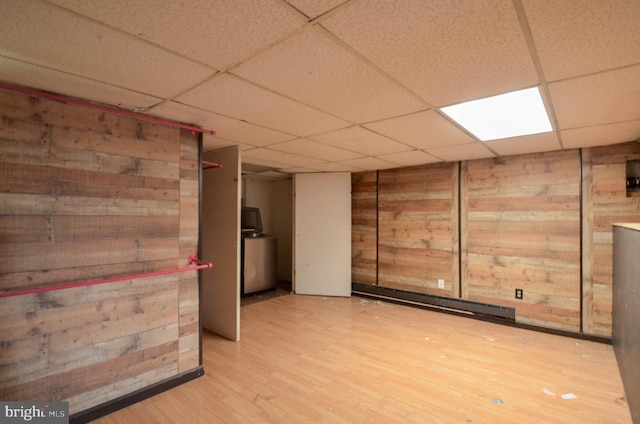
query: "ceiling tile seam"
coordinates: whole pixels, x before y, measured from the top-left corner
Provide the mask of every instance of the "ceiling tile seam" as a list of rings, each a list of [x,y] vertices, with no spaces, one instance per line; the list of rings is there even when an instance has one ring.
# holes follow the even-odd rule
[[[349,164],[348,162],[359,161],[363,159],[374,159],[376,160],[385,162],[389,164],[394,165],[397,167],[402,167],[402,165],[395,163],[385,159],[381,159],[377,157],[373,156],[365,156],[367,157],[356,159],[344,160],[335,162],[338,163],[336,164],[348,166],[360,169],[364,171],[367,169],[363,168],[362,168],[356,165]],[[377,168],[380,169],[384,169],[382,168]]]
[[[321,21],[329,18],[340,12],[341,10],[350,6],[357,2],[357,0],[346,0],[346,1],[332,8],[313,18],[307,17],[310,19],[309,23],[317,23]],[[301,12],[305,16],[307,15]],[[291,6],[296,8],[293,5]],[[283,0],[286,1],[288,0]]]
[[[265,90],[282,98],[289,100],[330,116],[339,120],[345,122],[349,124],[345,128],[350,126],[359,125],[358,123],[349,120],[342,116],[337,115],[332,112],[327,111],[320,108],[314,105],[312,105],[298,99],[292,97],[284,93],[282,93],[271,88],[257,83],[235,74],[229,71],[225,74],[245,82],[255,87]],[[300,137],[304,137],[304,135],[297,135]]]
[[[362,125],[358,125],[362,130],[375,134],[403,145],[409,148],[408,152],[409,151],[414,150],[418,150],[418,148],[403,141],[394,138],[390,136],[386,135]],[[389,119],[391,118],[386,118],[382,121]]]
[[[181,92],[165,99],[167,101],[172,101],[188,92],[196,89],[216,77],[227,74],[240,78],[237,75],[233,74],[232,70],[238,67],[245,62],[248,61],[273,47],[278,45],[284,42],[290,38],[303,31],[310,25],[306,16],[286,2],[283,2],[287,5],[284,7],[289,7],[306,20],[307,22],[279,39],[257,50],[252,54],[238,61],[220,69],[210,68],[216,70],[213,74],[199,82]]]
[[[383,160],[389,162],[394,163],[400,166],[414,166],[412,165],[405,165],[401,163],[396,162],[392,162],[389,158],[384,156],[390,156],[395,154],[396,153],[387,154],[389,153],[385,154],[382,154],[373,156],[369,156],[379,160]],[[398,152],[399,154],[406,153],[414,153],[419,152],[424,154],[434,159],[436,159],[436,161],[442,161],[442,159],[438,158],[435,156],[423,150],[419,149],[414,149],[414,150],[406,152]]]
[[[329,163],[336,162],[331,160],[321,159],[316,157],[303,155],[304,154],[296,154],[279,150],[275,150],[270,147],[276,144],[272,144],[267,146],[261,146],[260,148],[276,153],[286,153],[304,158],[320,160],[324,162]],[[340,149],[346,152],[353,153],[361,156],[360,158],[368,157],[369,155],[347,149],[318,141],[316,140],[310,140],[312,141],[326,146]],[[359,159],[358,157],[353,159]]]
[[[556,133],[561,149],[565,149],[560,132],[560,128],[552,98],[550,92],[549,85],[546,79],[538,51],[534,40],[532,31],[528,21],[524,7],[521,0],[511,0],[520,24],[521,30],[529,51],[530,56],[536,71],[540,85],[541,95],[553,128]]]
[[[428,107],[427,108],[400,114],[398,115],[390,116],[370,121],[360,122],[358,125],[364,126],[378,123],[386,121],[392,119],[407,117],[412,115],[421,113],[433,110],[437,110],[432,108]]]
[[[570,131],[584,129],[589,129],[603,127],[610,125],[614,125],[632,123],[639,122],[640,124],[640,119],[626,119],[628,120],[615,121],[592,125],[585,125],[581,126],[571,127],[564,128],[558,131]],[[636,139],[632,139],[634,140],[629,141],[636,141]]]
[[[126,31],[97,20],[90,17],[56,4],[52,3],[47,0],[41,0],[48,4],[69,14],[74,15],[82,19],[117,32],[127,37],[159,49],[193,63],[207,68],[217,72],[218,70],[210,65],[199,61],[193,58],[159,44],[153,42],[149,40]]]
[[[261,147],[270,148],[270,150],[274,150],[273,147],[281,144],[293,142],[300,140],[307,140],[311,142],[316,143],[328,147],[338,149],[346,153],[351,153],[363,156],[367,156],[365,154],[349,150],[342,147],[337,146],[333,145],[306,137],[298,137],[297,139],[291,140],[278,141]],[[279,150],[275,151],[283,152]]]
[[[399,144],[401,144],[411,149],[408,151],[424,150],[400,140],[388,135],[382,133],[373,129],[366,127],[365,125],[373,124],[387,120],[397,118],[396,116],[391,118],[387,118],[377,121],[373,121],[367,124],[358,125],[364,130],[368,131],[384,138],[389,139]],[[399,116],[407,116],[415,113],[419,113],[424,111],[421,111],[417,112],[411,113],[404,115]],[[436,146],[439,147],[449,147],[448,145]],[[425,111],[431,110],[430,109],[426,109]]]
[[[199,61],[156,43],[151,42],[151,41],[128,32],[99,21],[87,16],[50,2],[47,0],[41,0],[48,4],[69,14],[77,16],[84,20],[88,21],[113,31],[115,31],[127,37],[164,51],[174,56],[179,57],[192,63],[202,66],[211,70],[213,73],[203,80],[191,87],[185,90],[172,95],[163,97],[161,102],[147,109],[147,111],[153,108],[166,103],[201,85],[213,78],[221,72],[218,69],[214,68],[207,64]],[[140,93],[149,96],[158,98],[158,97],[148,93]],[[95,80],[96,81],[107,84],[107,82]],[[135,91],[128,88],[124,88],[128,90]]]
[[[319,165],[336,164],[342,165],[350,161],[354,161],[366,159],[370,158],[383,161],[397,166],[402,166],[402,164],[378,157],[384,155],[368,155],[357,152],[352,152],[362,156],[357,158],[334,160],[326,160],[308,156],[298,154],[288,153],[290,155],[309,159],[320,160],[321,162],[313,165],[309,165],[306,167],[311,167]],[[279,154],[283,153],[282,151],[274,150],[267,147],[260,147],[257,149],[267,150],[271,152]],[[250,149],[246,151],[249,152],[255,149]],[[342,149],[342,150],[350,151],[346,149]],[[279,169],[287,169],[283,167]],[[430,155],[434,157],[436,156]]]
[[[280,0],[279,4],[290,9],[300,16],[305,22],[297,28],[289,32],[277,40],[273,41],[272,43],[268,44],[257,50],[252,54],[219,70],[221,74],[228,73],[235,76],[233,70],[248,61],[260,55],[266,51],[285,42],[311,27],[315,25],[314,20],[312,20],[302,12],[289,3],[285,0]]]
[[[175,100],[171,100],[175,103],[181,105],[207,113],[214,114],[238,122],[246,123],[259,128],[280,133],[292,137],[291,139],[283,140],[277,142],[282,142],[291,141],[304,136],[291,133],[281,130],[264,126],[260,124],[255,123],[242,119],[238,119],[238,118],[213,111],[196,106],[191,105]],[[247,144],[246,142],[239,140],[231,139],[227,139],[230,141],[234,141],[240,143]],[[152,107],[156,107],[160,105],[155,105]]]
[[[278,40],[263,47],[250,56],[246,57],[238,62],[221,69],[214,68],[207,64],[191,58],[173,50],[151,41],[94,19],[74,11],[52,3],[46,0],[42,0],[54,7],[93,23],[120,33],[128,37],[144,43],[174,55],[212,70],[212,74],[199,82],[181,92],[163,98],[163,101],[153,107],[161,105],[173,100],[198,87],[218,76],[227,73],[236,76],[230,70],[271,48],[284,42],[314,24],[309,22],[307,17],[289,4],[285,2],[286,6],[297,12],[306,22],[298,28],[290,32]],[[333,117],[343,120],[346,119],[332,114]],[[328,113],[317,108],[315,109]],[[147,92],[143,94],[149,95]],[[297,101],[303,104],[303,102]],[[311,105],[306,106],[313,107]]]
[[[428,149],[417,149],[417,151],[420,151],[435,159],[436,159],[441,162],[445,162],[444,159],[441,158],[437,156],[432,153],[429,152]]]
[[[405,166],[405,165],[395,162],[392,161],[388,159],[382,159],[381,157],[375,156],[369,156],[366,158],[369,158],[374,159],[379,161],[383,161],[390,164],[394,165],[394,167],[388,168],[386,169],[401,168]],[[360,159],[356,159],[354,160],[358,160]]]
[[[427,108],[436,111],[440,117],[452,124],[463,131],[475,140],[479,142],[479,139],[442,112],[428,101],[420,96],[380,68],[363,55],[343,41],[324,27],[320,25],[321,28],[329,37],[348,51],[357,57],[385,78],[402,89],[421,102],[424,103]],[[390,119],[389,117],[384,119]]]
[[[378,66],[357,50],[348,44],[329,30],[320,24],[316,26],[331,40],[346,51],[364,63],[368,67],[372,69],[384,78],[423,104],[428,108],[435,109],[435,107],[428,101],[420,96],[415,92]]]
[[[640,62],[635,63],[623,65],[618,67],[605,69],[592,72],[554,80],[548,82],[549,85],[586,78],[594,76],[603,75],[609,73],[627,69],[636,67],[640,67]]]
[[[96,83],[137,94],[156,99],[161,103],[163,98],[136,90],[130,88],[117,85],[111,83],[81,75],[68,72],[60,69],[54,68],[12,57],[4,55],[0,55],[0,58],[4,58],[31,66],[76,78]],[[146,107],[142,107],[134,106],[133,109],[126,108],[120,104],[111,105],[112,106],[124,109],[128,109],[137,112],[145,112],[153,107],[157,106],[158,103],[152,106]],[[67,93],[52,92],[47,90],[41,90],[43,91],[63,95],[67,95]],[[103,104],[103,102],[98,102]]]
[[[270,148],[266,146],[257,146],[259,147],[245,150],[248,152],[255,150],[260,150],[267,151],[272,153],[281,154],[285,154],[300,158],[317,160],[321,163],[331,162],[325,159],[320,159],[315,157],[303,155],[302,154],[292,153],[288,151],[275,150]]]
[[[311,17],[307,15],[302,11],[286,0],[280,0],[280,3],[284,6],[289,8],[294,11],[298,14],[304,16],[307,21],[309,22],[313,21]]]

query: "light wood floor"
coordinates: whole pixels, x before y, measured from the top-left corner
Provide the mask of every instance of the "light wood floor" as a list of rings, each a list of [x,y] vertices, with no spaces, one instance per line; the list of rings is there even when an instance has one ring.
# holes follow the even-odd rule
[[[243,307],[241,311],[241,341],[235,344],[206,331],[204,337],[204,356],[205,376],[103,418],[98,423],[300,423],[304,422],[359,423],[631,423],[629,412],[612,346],[488,323],[468,318],[356,297],[342,298],[285,295]]]

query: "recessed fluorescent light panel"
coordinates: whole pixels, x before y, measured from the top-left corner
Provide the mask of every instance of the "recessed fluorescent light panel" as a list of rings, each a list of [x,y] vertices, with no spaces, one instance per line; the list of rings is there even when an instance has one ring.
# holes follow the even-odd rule
[[[553,131],[538,88],[535,87],[482,99],[467,102],[442,108],[443,112],[482,141],[486,141],[547,132]]]

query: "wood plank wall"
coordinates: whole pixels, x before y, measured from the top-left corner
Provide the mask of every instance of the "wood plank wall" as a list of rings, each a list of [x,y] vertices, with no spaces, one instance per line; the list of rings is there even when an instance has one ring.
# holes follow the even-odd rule
[[[367,284],[377,284],[377,171],[369,171],[371,172],[353,173],[352,177],[352,281]]]
[[[354,281],[516,307],[517,321],[534,325],[583,333],[589,335],[611,337],[612,289],[612,222],[640,222],[640,197],[627,197],[625,179],[626,160],[640,160],[640,144],[632,142],[610,146],[461,162],[460,180],[455,170],[444,171],[445,164],[379,171],[379,222],[367,221],[366,230],[354,224],[354,255],[361,255],[363,232],[373,233],[376,224],[379,232],[379,258],[376,264],[368,263],[366,269],[370,276],[377,270],[381,277],[379,281],[356,280],[365,267],[354,260]],[[434,221],[433,217],[446,212],[444,207],[438,211],[427,199],[440,189],[442,197],[455,199],[455,185],[460,184],[460,213],[452,208],[449,215],[460,222],[461,255],[456,252],[455,223],[445,224],[444,218]],[[434,291],[434,270],[441,275],[450,263],[453,271],[458,258],[461,264],[461,292],[457,293],[454,287],[447,286],[447,291]],[[373,174],[354,174],[354,199],[352,211],[354,217],[373,215],[372,205],[362,203],[362,181],[366,178],[371,190]],[[441,250],[434,252],[426,249],[428,239],[439,233]],[[523,288],[523,300],[515,299],[515,288]],[[439,257],[447,251],[447,239],[451,257]],[[371,253],[374,248],[370,241],[366,248]],[[366,195],[372,200],[375,194],[368,190]]]
[[[442,163],[432,165],[379,171],[378,230],[378,285],[429,294],[458,296],[459,287],[458,256],[458,163]],[[438,279],[444,279],[444,288],[438,288]]]
[[[578,150],[565,151],[464,162],[462,174],[462,274],[463,298],[483,302],[516,307],[517,321],[574,331],[580,331],[580,162]],[[515,288],[523,289],[523,300],[515,299]]]
[[[583,238],[584,242],[583,257],[583,319],[586,333],[612,337],[612,311],[613,223],[627,223],[640,222],[640,197],[627,197],[626,188],[626,161],[631,160],[640,160],[640,144],[635,142],[583,149],[583,196],[584,200],[583,217]]]
[[[187,257],[197,253],[199,196],[198,137],[189,132],[90,109],[0,90],[0,292],[51,286],[188,266]],[[70,413],[74,414],[199,366],[198,280],[196,271],[0,299],[0,400],[70,401]]]

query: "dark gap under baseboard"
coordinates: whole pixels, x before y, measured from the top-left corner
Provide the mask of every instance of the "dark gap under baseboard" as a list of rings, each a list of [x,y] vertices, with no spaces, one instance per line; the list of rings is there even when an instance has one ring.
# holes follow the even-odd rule
[[[407,291],[403,290],[352,282],[352,294],[357,296],[388,301],[393,303],[402,304],[435,311],[453,314],[495,323],[534,331],[601,343],[610,345],[612,342],[610,338],[551,328],[516,322],[516,309],[512,307],[476,302],[463,299],[451,298]]]

